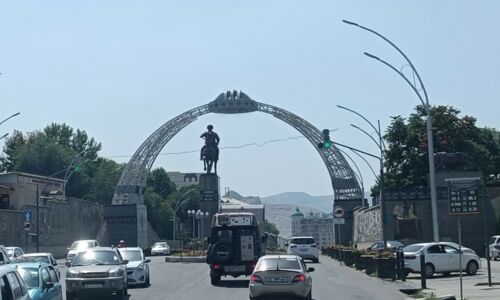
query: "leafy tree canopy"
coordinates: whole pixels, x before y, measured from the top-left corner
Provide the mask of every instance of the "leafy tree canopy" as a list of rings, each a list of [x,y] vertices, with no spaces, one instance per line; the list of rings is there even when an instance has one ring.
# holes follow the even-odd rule
[[[414,186],[427,186],[428,163],[426,121],[425,111],[422,106],[417,106],[414,113],[407,118],[400,116],[392,117],[391,123],[387,129],[384,137],[387,147],[385,152],[386,182],[386,188],[393,189]],[[491,128],[481,128],[476,125],[476,118],[466,115],[461,115],[459,110],[451,106],[435,106],[430,109],[433,122],[434,144],[434,153],[445,152],[449,153],[458,152],[464,152],[476,162],[485,175],[500,173],[500,149],[499,132]],[[372,195],[376,195],[378,191],[378,184],[372,190]]]

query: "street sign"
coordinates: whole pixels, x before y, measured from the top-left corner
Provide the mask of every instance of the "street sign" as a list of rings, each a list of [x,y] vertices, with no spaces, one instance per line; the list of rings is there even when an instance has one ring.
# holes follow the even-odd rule
[[[32,220],[32,212],[30,211],[24,211],[22,212],[23,220],[27,222],[28,222]]]
[[[343,208],[340,206],[336,206],[335,208],[334,206],[333,214],[335,218],[343,218],[345,212]]]
[[[32,227],[31,222],[27,221],[25,222],[24,223],[23,227],[25,231],[30,231]]]
[[[334,224],[337,225],[344,225],[345,223],[345,218],[334,218],[333,221]]]
[[[445,180],[448,182],[449,213],[451,215],[459,215],[478,214],[480,213],[479,204],[479,197],[480,185],[479,178],[450,178]]]

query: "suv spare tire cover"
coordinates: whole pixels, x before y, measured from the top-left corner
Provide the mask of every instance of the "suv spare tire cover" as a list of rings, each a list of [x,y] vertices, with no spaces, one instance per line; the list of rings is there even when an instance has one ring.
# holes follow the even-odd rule
[[[232,245],[230,242],[224,241],[219,241],[212,246],[210,255],[212,261],[217,262],[223,263],[228,262],[232,259],[233,253]]]

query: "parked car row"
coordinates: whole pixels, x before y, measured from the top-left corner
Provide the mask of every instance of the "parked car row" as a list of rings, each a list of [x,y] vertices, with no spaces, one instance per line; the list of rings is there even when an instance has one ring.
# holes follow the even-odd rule
[[[62,286],[60,282],[60,272],[57,266],[57,263],[51,253],[36,253],[24,254],[21,248],[15,247],[6,247],[0,246],[0,291],[1,289],[0,299],[7,300],[62,300]]]

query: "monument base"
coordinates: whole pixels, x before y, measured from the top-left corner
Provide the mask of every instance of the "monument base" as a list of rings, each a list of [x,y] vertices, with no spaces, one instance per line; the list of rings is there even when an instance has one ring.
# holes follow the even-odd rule
[[[209,212],[208,220],[202,221],[205,222],[203,227],[203,231],[200,236],[205,237],[210,236],[210,231],[212,218],[214,214],[219,212],[220,204],[220,179],[218,175],[214,174],[202,174],[199,178],[200,196],[200,200],[199,209],[204,212]]]
[[[104,207],[104,217],[106,229],[105,239],[104,239],[107,244],[106,246],[115,245],[121,240],[124,240],[127,246],[146,248],[149,248],[148,231],[147,210],[145,205],[141,204],[132,204],[130,205],[113,205]]]

